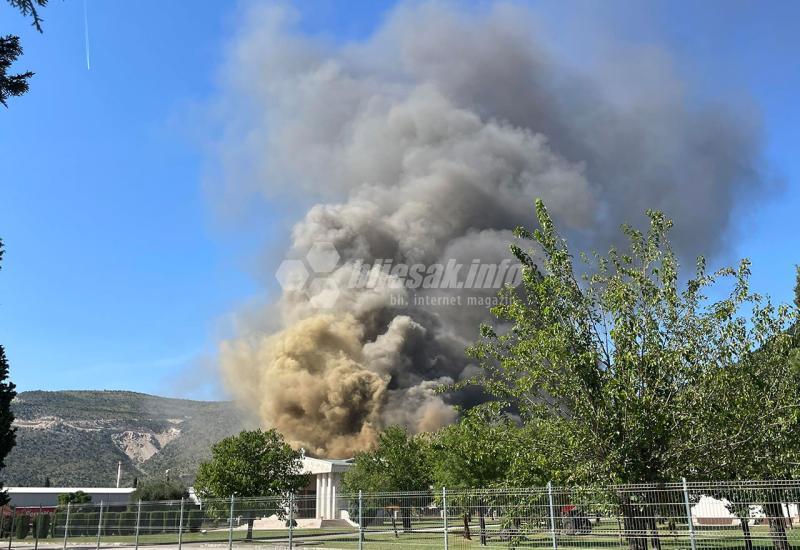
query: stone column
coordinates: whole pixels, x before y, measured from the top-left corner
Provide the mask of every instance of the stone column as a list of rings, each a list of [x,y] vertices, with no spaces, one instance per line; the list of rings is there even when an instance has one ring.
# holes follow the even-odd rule
[[[322,518],[322,490],[321,475],[315,475],[316,487],[316,493],[315,516],[317,518]]]
[[[323,519],[330,519],[330,474],[326,473],[322,474],[323,494]]]
[[[337,490],[337,483],[336,474],[331,474],[331,502],[332,504],[331,519],[338,519],[338,513]]]
[[[326,499],[325,494],[326,492],[325,475],[324,473],[319,474],[320,484],[320,518],[325,520],[325,510],[326,506],[325,505]]]

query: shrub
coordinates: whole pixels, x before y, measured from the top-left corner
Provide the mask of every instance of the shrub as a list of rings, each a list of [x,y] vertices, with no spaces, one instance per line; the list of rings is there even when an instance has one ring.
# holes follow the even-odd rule
[[[97,535],[97,531],[99,527],[98,524],[101,519],[99,513],[100,512],[95,512],[87,514],[86,535]]]
[[[64,537],[67,518],[66,508],[59,508],[53,515],[51,519],[51,537]],[[77,513],[79,521],[81,522],[79,512],[71,510],[69,514],[68,536],[76,536],[75,523],[75,517]]]
[[[140,533],[145,534],[150,533],[150,526],[151,528],[150,519],[150,512],[141,512],[140,517]]]
[[[100,519],[99,512],[81,512],[81,536],[91,536],[97,534],[98,524]]]
[[[0,521],[0,537],[4,538],[8,537],[10,531],[12,527],[13,518],[10,514],[8,515],[3,515]]]
[[[66,505],[69,503],[73,504],[85,504],[91,502],[91,496],[87,494],[82,491],[75,491],[77,492],[59,494],[57,498],[59,506]]]
[[[102,532],[104,536],[111,536],[119,534],[119,513],[110,511],[103,513],[103,527]]]
[[[64,512],[57,511],[53,513],[50,524],[50,536],[54,538],[63,537],[64,533],[64,526],[66,515]]]
[[[177,480],[168,481],[163,479],[152,479],[138,483],[135,491],[131,494],[130,499],[132,503],[141,500],[146,502],[165,501],[177,500],[188,497],[188,489],[181,481]]]
[[[83,536],[95,535],[98,520],[98,516],[96,513],[88,512],[80,512],[81,516],[80,533]]]
[[[188,531],[192,532],[196,532],[200,530],[202,526],[203,520],[203,511],[199,509],[193,509],[188,512],[187,521],[187,525]]]
[[[88,536],[97,534],[98,524],[100,520],[99,512],[92,512],[88,513],[84,513],[85,518],[84,522],[83,535]]]
[[[49,513],[41,513],[34,517],[33,526],[35,537],[39,539],[43,539],[48,537],[50,532],[51,516]]]
[[[23,540],[28,536],[30,529],[30,516],[26,514],[21,514],[16,517],[15,522],[15,537],[19,540]]]
[[[171,510],[164,513],[164,532],[177,532],[179,521],[179,512]]]
[[[154,511],[149,514],[149,529],[150,533],[160,533],[164,531],[165,512],[161,511]]]
[[[40,518],[45,514],[38,514],[31,517],[31,536],[37,539],[43,537],[40,537],[40,530],[39,526]]]
[[[120,535],[131,535],[135,533],[136,521],[136,512],[127,511],[120,513],[119,518],[119,527],[118,531]]]
[[[79,536],[83,535],[85,530],[86,514],[81,512],[70,512],[68,520],[70,521],[66,527],[69,536]],[[65,522],[66,520],[66,513],[65,515]]]

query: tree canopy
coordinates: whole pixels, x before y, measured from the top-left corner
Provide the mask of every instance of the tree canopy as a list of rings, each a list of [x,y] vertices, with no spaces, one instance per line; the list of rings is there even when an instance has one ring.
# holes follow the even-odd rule
[[[607,255],[581,256],[583,266],[579,273],[564,239],[559,235],[541,200],[536,205],[539,228],[533,231],[518,227],[516,237],[531,244],[527,251],[515,243],[511,250],[523,265],[522,286],[503,290],[504,301],[492,310],[498,323],[481,327],[481,338],[469,351],[483,366],[483,374],[472,381],[499,399],[510,401],[519,411],[523,422],[558,459],[558,468],[550,474],[555,481],[622,483],[674,480],[691,473],[714,476],[732,472],[720,466],[720,452],[754,462],[763,460],[759,446],[769,438],[778,455],[785,456],[795,444],[799,392],[787,359],[789,350],[786,330],[797,313],[785,306],[776,307],[749,289],[750,262],[743,260],[738,267],[707,273],[704,258],[698,258],[694,276],[681,284],[678,260],[667,239],[672,222],[659,212],[649,211],[650,228],[644,233],[630,226],[622,226],[629,248],[622,252],[613,247]],[[725,296],[715,301],[707,296],[712,293]]]
[[[145,501],[154,501],[177,500],[189,497],[188,489],[183,483],[178,480],[171,480],[156,478],[142,481],[137,483],[135,491],[131,494],[130,499],[133,503],[140,500]]]
[[[67,493],[63,493],[58,495],[57,499],[59,506],[65,506],[68,504],[87,504],[92,502],[92,496],[82,491],[78,490],[78,491]]]
[[[283,517],[287,504],[283,501],[291,493],[298,492],[307,485],[308,479],[302,469],[302,453],[294,450],[285,442],[281,434],[274,429],[265,431],[259,430],[243,431],[237,435],[224,438],[213,446],[211,460],[200,465],[194,485],[196,492],[203,498],[213,498],[240,497],[236,510],[238,514],[248,520],[247,540],[252,539],[253,520],[257,517],[273,514]],[[275,497],[248,501],[242,499],[248,497]],[[225,505],[217,503],[224,509]],[[211,503],[212,508],[217,504]]]
[[[344,493],[355,494],[361,491],[375,493],[428,491],[432,481],[428,453],[429,447],[426,435],[411,435],[405,428],[398,426],[389,426],[379,436],[377,444],[374,449],[356,454],[353,466],[343,474],[342,485]],[[378,518],[376,510],[388,504],[399,508],[404,533],[411,530],[412,510],[415,506],[422,506],[424,502],[428,502],[426,497],[417,498],[410,496],[393,498],[386,494],[386,498],[365,499],[363,503],[366,510],[364,520],[368,523]],[[395,519],[392,514],[392,522],[396,533]],[[350,512],[357,513],[357,509]]]
[[[427,490],[432,482],[427,460],[427,443],[422,436],[410,435],[404,427],[390,426],[379,435],[378,443],[374,449],[356,454],[353,466],[343,476],[343,490],[347,493],[356,493],[360,490],[371,492],[398,491],[414,491]]]
[[[29,70],[16,74],[7,74],[10,67],[23,52],[19,37],[14,35],[0,36],[0,104],[7,106],[7,100],[11,97],[21,96],[27,92],[29,87],[28,80],[35,74]],[[32,23],[38,32],[42,32],[42,21],[37,8],[47,5],[47,0],[8,0],[9,4],[18,10],[22,15],[33,19]]]
[[[237,435],[224,438],[213,446],[211,460],[200,465],[194,486],[200,495],[226,498],[232,495],[239,497],[255,497],[277,495],[302,489],[308,481],[302,472],[302,454],[298,451],[293,450],[276,430],[259,430],[243,431]]]
[[[42,32],[42,19],[39,14],[38,8],[46,6],[48,0],[8,0],[9,4],[20,12],[24,16],[33,18],[32,24],[36,29],[37,31]]]
[[[445,427],[435,434],[430,445],[430,459],[432,479],[437,487],[456,488],[483,488],[514,485],[510,475],[515,459],[523,445],[520,428],[507,416],[501,413],[497,406],[492,405],[467,409],[458,423]]]
[[[0,344],[0,470],[5,467],[5,459],[16,443],[16,430],[13,426],[14,416],[11,410],[11,403],[16,395],[15,384],[9,381],[9,367],[4,348]],[[2,491],[3,484],[0,482],[0,505],[6,504],[9,499],[6,491]],[[4,252],[2,240],[0,240],[0,262]]]

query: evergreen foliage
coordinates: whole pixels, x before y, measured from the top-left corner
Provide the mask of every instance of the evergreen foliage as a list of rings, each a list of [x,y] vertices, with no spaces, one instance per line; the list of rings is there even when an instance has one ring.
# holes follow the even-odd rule
[[[5,466],[5,461],[7,456],[14,446],[16,442],[16,430],[13,426],[14,416],[11,410],[11,404],[16,395],[15,386],[9,379],[9,367],[4,348],[0,344],[0,472]],[[0,481],[0,505],[8,504],[9,499],[6,491],[2,490],[3,486]],[[0,239],[0,262],[2,259],[4,251],[2,242]]]

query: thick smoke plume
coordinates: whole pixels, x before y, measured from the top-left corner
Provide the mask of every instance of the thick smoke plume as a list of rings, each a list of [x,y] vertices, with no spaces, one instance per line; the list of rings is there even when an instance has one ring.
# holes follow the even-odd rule
[[[622,221],[637,223],[646,208],[661,208],[677,221],[676,241],[685,255],[719,252],[737,195],[747,187],[758,189],[759,138],[756,125],[717,105],[699,105],[689,99],[688,86],[674,75],[665,56],[618,49],[613,63],[623,66],[635,58],[639,73],[628,82],[611,81],[588,69],[577,73],[537,42],[529,12],[503,5],[476,14],[437,4],[395,10],[371,37],[356,43],[332,45],[297,34],[283,11],[255,9],[233,48],[227,74],[234,83],[226,97],[230,123],[221,146],[225,184],[232,192],[258,190],[271,198],[284,191],[316,202],[295,226],[287,257],[301,257],[316,243],[333,243],[341,256],[337,269],[322,284],[285,292],[262,317],[242,327],[240,336],[221,345],[220,359],[225,380],[232,392],[259,415],[264,425],[279,429],[293,443],[317,455],[348,456],[370,445],[381,428],[397,422],[415,431],[435,429],[456,419],[452,405],[469,402],[473,395],[437,396],[436,386],[474,373],[462,350],[476,335],[478,322],[488,316],[485,308],[393,304],[409,291],[389,285],[355,289],[348,284],[358,261],[388,259],[409,264],[504,259],[514,226],[531,223],[534,198],[542,198],[557,221],[579,246],[606,247]],[[443,295],[456,291],[426,289],[416,294]]]

